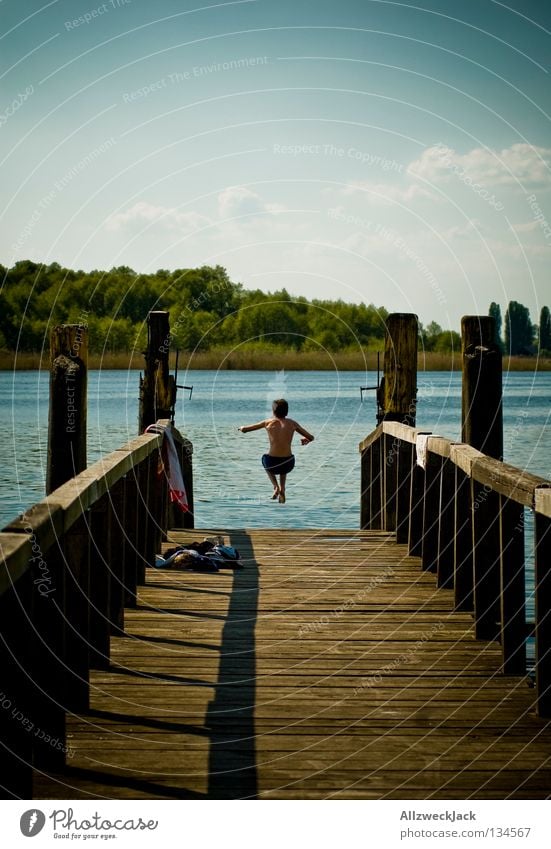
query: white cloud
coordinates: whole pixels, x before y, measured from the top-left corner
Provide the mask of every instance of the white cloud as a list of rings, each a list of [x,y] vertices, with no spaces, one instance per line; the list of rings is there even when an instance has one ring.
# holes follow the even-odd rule
[[[245,187],[241,186],[233,186],[226,189],[218,195],[218,209],[219,215],[222,219],[233,218],[249,215],[252,216],[283,211],[285,207],[281,205],[267,203],[257,194]]]
[[[407,186],[401,187],[394,184],[377,184],[366,182],[355,182],[346,186],[342,191],[343,196],[353,195],[359,193],[363,193],[371,203],[385,205],[395,203],[408,204],[417,199],[424,198],[428,198],[434,201],[436,198],[434,194],[424,187],[416,183],[411,183]]]
[[[138,224],[143,225],[159,224],[165,230],[184,232],[191,232],[202,228],[212,223],[208,218],[195,212],[183,212],[176,209],[153,205],[141,200],[125,211],[111,216],[106,220],[106,228],[111,231],[116,231],[131,228]]]
[[[407,171],[412,177],[419,177],[432,183],[444,183],[467,175],[472,182],[488,186],[514,186],[547,188],[551,186],[551,149],[520,143],[499,151],[494,151],[482,148],[476,148],[465,154],[460,154],[451,148],[440,144],[426,149],[420,157],[409,165]]]
[[[468,239],[480,240],[485,238],[485,229],[482,223],[478,219],[473,219],[464,224],[453,226],[440,233],[441,238],[446,242],[457,239],[463,240]]]

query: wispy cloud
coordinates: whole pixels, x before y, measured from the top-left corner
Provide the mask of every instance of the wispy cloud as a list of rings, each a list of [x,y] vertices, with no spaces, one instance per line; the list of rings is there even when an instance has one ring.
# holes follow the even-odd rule
[[[359,181],[350,184],[343,188],[341,194],[347,196],[362,193],[366,196],[370,203],[377,205],[387,205],[396,203],[409,204],[414,201],[420,199],[429,199],[433,201],[438,198],[425,187],[415,182],[404,186],[393,184],[372,183],[363,181]]]
[[[220,224],[230,219],[245,217],[249,218],[284,211],[285,207],[279,204],[269,203],[244,186],[227,187],[217,195],[215,213],[213,219],[195,211],[182,211],[176,208],[153,204],[147,201],[139,201],[127,209],[109,216],[104,224],[108,231],[128,231],[155,225],[156,230],[184,233],[192,232],[214,224]]]
[[[258,194],[243,186],[234,186],[227,188],[218,195],[218,211],[221,219],[233,218],[243,216],[249,216],[262,215],[268,212],[279,212],[284,210],[283,206],[278,204],[268,203],[261,198]]]
[[[212,223],[210,219],[203,215],[193,212],[183,212],[177,209],[154,205],[144,201],[136,202],[132,207],[123,212],[117,213],[109,217],[106,222],[106,228],[111,231],[134,229],[138,225],[159,225],[166,231],[192,232],[202,228]]]
[[[409,165],[407,171],[410,176],[418,177],[435,184],[449,182],[460,173],[467,175],[473,182],[489,186],[510,186],[519,185],[525,188],[551,188],[551,149],[520,143],[498,151],[494,151],[483,148],[476,148],[464,154],[460,154],[452,148],[442,145],[433,146],[425,150],[420,157]]]

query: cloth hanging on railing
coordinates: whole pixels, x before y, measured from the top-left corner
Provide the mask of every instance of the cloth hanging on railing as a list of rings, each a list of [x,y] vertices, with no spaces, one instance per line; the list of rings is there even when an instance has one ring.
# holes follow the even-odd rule
[[[164,425],[159,423],[155,423],[147,427],[145,432],[163,434],[162,457],[169,488],[169,493],[170,501],[176,504],[181,511],[185,512],[189,511],[189,505],[180,464],[172,432],[171,425]]]
[[[440,438],[440,434],[426,433],[424,434],[418,434],[415,439],[417,464],[424,469],[426,468],[427,448],[428,439],[435,437]]]
[[[431,434],[420,434],[416,436],[416,452],[417,464],[424,469],[426,468],[426,463],[427,443],[428,439],[433,435]]]

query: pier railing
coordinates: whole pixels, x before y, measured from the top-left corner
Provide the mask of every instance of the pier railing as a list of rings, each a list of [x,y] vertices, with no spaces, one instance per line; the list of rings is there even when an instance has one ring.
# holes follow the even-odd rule
[[[471,447],[395,422],[383,422],[361,444],[361,528],[394,531],[398,543],[407,544],[409,554],[421,557],[422,569],[435,572],[437,586],[454,591],[455,609],[473,612],[476,638],[501,642],[503,674],[524,675],[527,671],[527,639],[535,635],[535,662],[537,710],[542,717],[551,715],[551,482],[489,457]],[[534,536],[528,557],[533,556],[535,575],[535,623],[527,623],[525,596],[525,508],[534,513]]]
[[[124,609],[135,605],[138,586],[145,582],[145,567],[152,564],[168,527],[193,526],[193,497],[190,442],[173,429],[191,509],[190,514],[171,514],[162,462],[162,434],[142,434],[97,462],[39,502],[0,532],[0,751],[3,763],[0,785],[4,785],[4,797],[32,797],[32,769],[63,767],[67,751],[65,712],[86,710],[89,704],[89,669],[109,668],[110,635],[124,633]]]

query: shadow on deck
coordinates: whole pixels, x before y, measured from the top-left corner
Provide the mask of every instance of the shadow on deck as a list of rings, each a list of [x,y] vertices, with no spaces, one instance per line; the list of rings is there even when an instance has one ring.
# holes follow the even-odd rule
[[[155,798],[159,799],[240,798],[548,798],[551,786],[549,723],[534,714],[534,692],[526,678],[500,675],[500,646],[474,640],[471,614],[454,612],[452,592],[435,588],[433,575],[419,570],[419,562],[386,533],[370,531],[226,531],[225,539],[241,551],[245,569],[206,574],[150,570],[135,609],[127,611],[125,636],[113,638],[111,669],[91,673],[91,710],[68,718],[69,755],[64,773],[35,776],[35,798]],[[205,531],[171,532],[171,542],[201,538]]]

